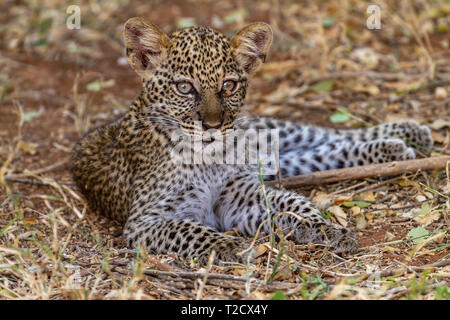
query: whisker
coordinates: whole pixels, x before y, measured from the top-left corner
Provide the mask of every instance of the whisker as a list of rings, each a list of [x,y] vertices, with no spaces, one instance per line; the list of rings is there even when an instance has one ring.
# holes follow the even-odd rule
[[[251,116],[241,116],[237,118],[236,118],[234,122],[236,122],[234,123],[238,125],[241,124],[243,122],[248,121],[246,120],[251,119]]]
[[[136,122],[141,122],[145,120],[147,120],[151,122],[158,123],[162,125],[166,125],[166,127],[179,127],[180,125],[177,121],[170,119],[162,117],[150,116],[146,116],[148,117],[145,117],[137,119],[131,121],[131,123]]]

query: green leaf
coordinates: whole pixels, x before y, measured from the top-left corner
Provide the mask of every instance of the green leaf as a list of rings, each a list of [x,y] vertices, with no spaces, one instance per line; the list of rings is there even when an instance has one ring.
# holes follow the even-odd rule
[[[283,255],[284,251],[283,241],[280,243],[282,244],[281,249],[278,253],[276,259],[275,264],[274,264],[272,273],[267,282],[269,283],[273,281],[274,278],[278,272],[279,267],[281,263],[281,259]]]
[[[334,21],[333,17],[328,17],[324,19],[323,18],[322,23],[323,27],[328,28],[332,26],[333,26],[334,22]]]
[[[415,91],[421,88],[423,84],[421,83],[414,83],[405,88],[404,88],[396,90],[396,94],[398,95],[408,93],[408,92]]]
[[[279,290],[277,291],[275,291],[271,298],[271,300],[285,300],[287,299],[286,296],[283,291]]]
[[[47,195],[44,197],[48,200],[52,200],[62,202],[64,202],[64,199],[59,197],[56,197],[51,195]]]
[[[357,206],[361,208],[366,208],[373,204],[372,203],[363,201],[347,201],[349,202],[344,202],[343,205],[347,207],[352,207]]]
[[[241,21],[243,21],[249,14],[249,13],[248,9],[244,8],[240,8],[238,9],[233,11],[224,17],[224,22],[227,24],[235,23]]]
[[[328,92],[332,90],[334,85],[334,81],[332,80],[325,80],[316,84],[309,89],[319,94]]]
[[[48,32],[51,28],[53,24],[53,18],[49,17],[49,18],[44,19],[40,21],[39,26],[39,33],[42,35],[44,35],[48,33]]]
[[[101,82],[98,80],[94,80],[96,81],[91,82],[86,85],[86,89],[90,91],[100,91],[102,87]]]
[[[92,91],[99,91],[103,88],[108,88],[114,86],[115,83],[114,79],[110,79],[112,80],[104,81],[96,80],[87,84],[86,87],[87,90]]]
[[[444,24],[441,24],[435,27],[435,32],[444,33],[448,32],[448,25]]]
[[[327,220],[331,218],[333,215],[330,211],[326,210],[325,212],[325,210],[321,210],[321,213],[323,217]]]
[[[411,230],[407,235],[408,237],[416,243],[419,243],[424,241],[424,237],[428,236],[429,234],[429,232],[424,228],[419,226]]]
[[[438,285],[435,289],[435,299],[438,300],[450,300],[450,290],[449,286],[443,285],[439,286]]]
[[[421,204],[421,209],[415,212],[414,213],[415,216],[424,216],[430,213],[432,209],[432,207],[429,202],[425,202]]]
[[[349,121],[351,118],[351,116],[349,112],[345,109],[339,109],[339,110],[334,113],[334,114],[330,116],[330,121],[333,123],[341,123]]]
[[[186,17],[178,20],[178,22],[177,27],[181,29],[183,28],[194,27],[196,26],[195,18],[190,17]]]
[[[39,112],[31,112],[23,113],[23,117],[22,118],[23,122],[29,122],[33,119],[38,117],[39,115],[40,117],[41,112],[37,111]]]

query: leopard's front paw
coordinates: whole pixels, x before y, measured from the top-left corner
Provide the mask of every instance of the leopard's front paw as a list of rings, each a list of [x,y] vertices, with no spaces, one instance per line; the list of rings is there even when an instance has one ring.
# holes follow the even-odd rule
[[[216,263],[237,262],[246,264],[251,261],[255,254],[255,250],[251,246],[251,241],[241,238],[236,238],[231,240],[217,245],[213,248],[216,252]]]
[[[412,120],[408,121],[403,121],[392,124],[394,125],[393,132],[393,136],[398,138],[406,142],[407,144],[412,146],[423,151],[427,151],[432,148],[433,144],[433,140],[430,129],[424,125],[420,125],[415,121]]]
[[[398,139],[379,139],[374,141],[369,142],[367,146],[369,153],[370,163],[384,163],[389,162],[415,159],[416,155],[413,149],[408,147],[402,140]]]
[[[359,245],[358,241],[353,231],[344,227],[339,226],[329,224],[331,225],[323,225],[321,231],[326,234],[326,239],[330,248],[339,253],[353,253],[357,252]]]
[[[408,160],[415,159],[415,154],[413,148],[408,148],[406,144],[402,140],[398,139],[387,139],[382,141],[380,145],[380,156],[383,158],[384,162],[404,160]]]

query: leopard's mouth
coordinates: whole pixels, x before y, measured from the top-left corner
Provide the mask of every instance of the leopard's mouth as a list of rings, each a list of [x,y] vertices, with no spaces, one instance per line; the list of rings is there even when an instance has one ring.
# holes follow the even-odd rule
[[[235,133],[233,129],[229,129],[225,130],[210,130],[206,131],[200,130],[184,130],[184,136],[192,143],[201,145],[203,147],[213,145],[217,143],[226,144],[230,139],[230,141],[234,139],[234,135]]]
[[[202,140],[202,144],[203,146],[212,144],[212,143],[216,141],[215,137],[210,137],[211,136],[207,137],[204,137]]]

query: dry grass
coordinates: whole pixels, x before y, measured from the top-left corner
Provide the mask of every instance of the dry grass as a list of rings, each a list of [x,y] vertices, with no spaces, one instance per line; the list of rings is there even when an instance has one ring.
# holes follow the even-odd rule
[[[382,28],[376,32],[365,28],[367,1],[338,1],[219,1],[197,0],[168,2],[160,1],[83,1],[81,30],[68,30],[65,26],[66,0],[8,2],[0,14],[0,203],[0,297],[4,299],[270,299],[450,299],[449,238],[450,185],[449,172],[420,172],[387,180],[369,179],[302,188],[303,192],[324,209],[324,214],[334,221],[356,229],[362,245],[360,251],[352,256],[341,257],[321,246],[299,245],[280,239],[272,245],[267,237],[261,237],[255,245],[257,255],[251,264],[200,267],[171,255],[157,256],[126,248],[120,234],[121,226],[92,214],[73,188],[67,161],[71,146],[88,129],[109,121],[121,114],[139,91],[139,82],[122,60],[121,29],[127,18],[142,15],[168,31],[191,22],[212,26],[230,35],[250,21],[265,20],[273,26],[276,40],[268,61],[254,79],[247,100],[246,112],[336,127],[360,127],[402,119],[414,119],[431,127],[436,144],[433,150],[422,150],[434,156],[450,153],[450,53],[449,46],[450,4],[447,0],[425,1],[374,1],[381,6]],[[332,123],[329,118],[340,109],[348,118],[344,123]],[[363,201],[368,207],[361,208],[349,201]]]

